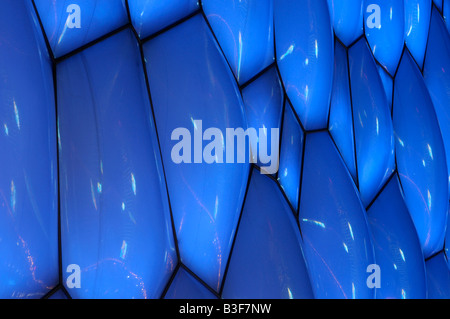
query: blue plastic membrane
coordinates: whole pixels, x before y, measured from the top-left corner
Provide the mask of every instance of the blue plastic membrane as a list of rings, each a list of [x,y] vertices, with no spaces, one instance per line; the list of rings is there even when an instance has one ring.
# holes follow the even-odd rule
[[[204,12],[231,67],[238,82],[241,84],[245,83],[274,61],[273,17],[273,0],[203,0],[202,3]]]
[[[57,66],[60,149],[60,164],[63,264],[65,285],[73,298],[159,298],[177,263],[170,220],[168,202],[154,125],[150,116],[150,107],[137,41],[130,30],[126,30],[64,61]],[[69,274],[64,271],[72,264],[78,265],[80,269],[81,288],[76,289],[68,285]]]
[[[405,51],[395,80],[394,95],[394,125],[396,140],[397,165],[406,203],[417,231],[425,258],[426,258],[443,249],[443,244],[447,222],[448,200],[448,177],[444,146],[437,119],[430,96],[417,66],[409,53]]]
[[[313,298],[313,293],[303,257],[300,233],[293,214],[283,197],[275,182],[254,169],[252,173],[251,179],[228,271],[222,296],[226,299],[294,299]]]
[[[433,9],[427,53],[423,74],[423,77],[429,93],[433,102],[434,109],[436,113],[439,124],[440,131],[442,136],[446,153],[447,167],[450,167],[450,110],[448,106],[450,102],[450,92],[447,91],[450,84],[450,37],[437,10]],[[449,188],[449,199],[450,197],[450,186]],[[449,184],[450,182],[450,172],[449,174]]]
[[[316,298],[344,298],[348,299],[361,298],[374,298],[376,290],[368,288],[366,282],[368,275],[366,271],[368,265],[375,263],[371,237],[365,212],[350,174],[346,168],[327,132],[320,132],[307,135],[306,142],[299,215],[300,229],[302,230],[303,248],[310,275],[311,284]]]
[[[412,221],[407,208],[403,200],[398,181],[396,176],[394,176],[380,194],[368,211],[368,218],[372,235],[372,241],[374,246],[376,263],[379,265],[381,271],[380,288],[376,288],[376,298],[381,299],[421,299],[426,298],[427,291],[426,280],[425,265],[420,243]]]
[[[334,72],[333,87],[331,100],[329,126],[328,130],[333,138],[339,150],[341,155],[349,170],[354,180],[356,180],[355,149],[354,142],[352,104],[350,92],[349,75],[347,50],[336,40],[335,45]]]
[[[377,66],[378,72],[384,88],[386,95],[386,99],[389,105],[390,109],[391,113],[392,111],[393,89],[393,87],[394,82],[393,79],[385,69],[381,66],[377,64]]]
[[[375,63],[365,40],[361,39],[349,49],[349,62],[353,108],[353,118],[354,124],[359,188],[362,202],[366,206],[370,203],[392,173],[395,166],[394,141],[393,129],[390,111],[384,88]]]
[[[34,0],[47,37],[55,57],[60,57],[89,43],[114,30],[126,25],[128,21],[125,1],[119,0]]]
[[[427,44],[431,13],[432,0],[404,0],[405,8],[405,43],[420,68],[422,68]]]
[[[334,31],[337,37],[342,41],[345,46],[349,46],[359,37],[363,34],[363,12],[365,9],[363,0],[348,0],[344,1],[340,0],[328,0],[329,11],[331,20],[334,27]]]
[[[450,110],[450,0],[2,0],[0,6],[0,269],[0,298],[228,298],[450,298]]]
[[[182,262],[215,290],[219,290],[241,209],[249,172],[249,160],[238,164],[236,156],[236,145],[234,145],[234,164],[224,163],[215,163],[209,164],[203,161],[202,149],[212,141],[202,142],[203,132],[210,128],[220,129],[221,136],[210,137],[221,145],[225,138],[227,128],[247,128],[243,104],[237,84],[206,23],[201,15],[197,15],[144,44],[144,48],[150,87],[171,203]],[[172,148],[182,140],[192,149],[187,162],[175,163],[172,156]],[[171,137],[176,128],[184,128],[185,136]],[[214,160],[219,156],[214,153]]]
[[[150,36],[163,29],[194,12],[199,8],[199,0],[166,0],[162,1],[158,0],[128,0],[128,2],[130,13],[131,21],[138,34],[141,39]]]
[[[322,129],[327,127],[329,108],[333,79],[333,58],[334,54],[333,33],[326,0],[303,0],[299,1],[277,0],[274,4],[276,58],[286,92],[305,129],[309,130]]]
[[[272,149],[272,139],[279,141],[284,96],[280,80],[278,76],[276,68],[272,67],[251,83],[242,90],[243,101],[245,106],[245,112],[249,129],[253,128],[257,130],[258,136],[255,138],[250,137],[253,160],[259,167],[266,167],[269,165],[273,165],[278,168],[278,162],[279,152],[278,148]],[[262,163],[261,160],[265,162],[267,160],[261,157],[261,152],[268,156],[272,155],[272,152],[276,152],[276,156],[273,157],[275,163]],[[268,150],[262,150],[262,143],[266,143]],[[274,128],[277,132],[272,132]]]
[[[0,298],[41,298],[58,284],[58,237],[56,129],[55,105],[51,63],[45,47],[44,41],[30,3],[23,1],[8,0],[0,2],[0,123],[1,127],[0,136],[1,161],[0,184]]]
[[[183,268],[179,268],[164,298],[167,299],[216,299],[215,295],[210,291],[195,278],[184,269]]]
[[[450,271],[447,267],[446,262],[447,258],[443,252],[442,252],[437,255],[426,261],[427,284],[428,290],[428,299],[450,299]]]
[[[296,118],[290,102],[286,100],[285,105],[282,136],[280,152],[280,163],[278,175],[278,180],[288,199],[291,204],[296,211],[298,210],[299,191],[303,152],[304,138],[304,133],[299,123]]]
[[[365,0],[365,4],[366,10],[364,14],[364,20],[366,24],[365,29],[365,34],[374,56],[387,70],[392,75],[394,75],[401,57],[404,43],[405,29],[405,13],[404,0]]]

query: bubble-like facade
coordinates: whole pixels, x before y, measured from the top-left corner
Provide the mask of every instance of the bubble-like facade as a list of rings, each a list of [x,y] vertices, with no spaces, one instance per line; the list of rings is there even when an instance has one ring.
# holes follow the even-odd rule
[[[289,298],[450,298],[449,224],[450,144],[450,0],[163,0],[2,0],[0,8],[0,298],[224,298]],[[229,158],[229,128],[263,132],[235,145],[238,152]],[[175,145],[186,133],[192,139],[179,155],[185,160],[174,160]],[[266,159],[253,157],[266,150],[277,172],[266,171]],[[267,149],[262,140],[275,141]]]

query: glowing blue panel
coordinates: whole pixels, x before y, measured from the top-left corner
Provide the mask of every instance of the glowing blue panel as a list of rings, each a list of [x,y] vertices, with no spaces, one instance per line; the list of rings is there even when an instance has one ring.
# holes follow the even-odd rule
[[[248,127],[256,129],[258,136],[251,138],[251,145],[253,158],[254,162],[261,166],[273,165],[275,170],[278,166],[279,149],[272,150],[271,140],[279,142],[279,138],[284,95],[277,72],[276,67],[272,67],[258,78],[247,86],[242,91]],[[271,156],[274,151],[274,163],[261,163],[261,159],[265,162],[266,160],[265,155]],[[261,158],[262,153],[260,141],[266,141],[267,149],[264,153],[263,158]],[[272,136],[272,129],[278,130],[278,135],[275,131]]]
[[[216,299],[216,296],[203,285],[183,268],[180,267],[167,292],[164,299]]]
[[[286,202],[275,182],[254,169],[252,175],[228,271],[223,292],[223,298],[228,299],[277,299],[282,298],[286,299],[313,298],[313,294],[302,252],[300,232],[292,211]]]
[[[393,90],[393,79],[387,71],[381,66],[377,64],[377,66],[378,72],[384,88],[386,94],[386,98],[390,108],[391,113],[392,112],[392,108]]]
[[[206,23],[201,15],[197,15],[183,23],[145,43],[144,48],[150,86],[174,219],[182,261],[190,269],[215,290],[219,290],[241,208],[248,178],[249,166],[248,160],[243,163],[218,163],[221,152],[209,163],[202,159],[202,145],[203,129],[216,128],[222,133],[215,136],[216,144],[223,145],[226,128],[246,128],[246,124],[243,104],[237,84]],[[192,150],[186,161],[176,164],[172,158],[172,149],[180,143],[187,144],[186,149],[182,149],[183,156],[188,147]],[[176,128],[183,128],[183,134],[171,140],[172,133],[177,134]],[[228,145],[231,151],[236,155],[236,149]],[[213,141],[204,141],[203,146],[209,145]],[[204,154],[213,154],[213,150]]]
[[[144,38],[157,32],[163,29],[194,12],[199,8],[198,0],[163,0],[165,1],[157,0],[128,0],[129,9],[132,23],[140,38]]]
[[[274,61],[273,18],[273,0],[202,0],[203,9],[222,49],[239,83],[243,84]]]
[[[439,126],[432,102],[420,72],[409,53],[405,51],[395,80],[394,97],[394,125],[396,137],[397,166],[404,192],[405,201],[417,230],[425,258],[442,249],[447,221],[448,199],[448,176],[443,141],[440,133]]]
[[[60,57],[124,25],[128,22],[125,2],[121,0],[61,0],[57,1],[53,0],[35,0],[36,6],[43,24],[46,34],[55,57]]]
[[[347,50],[336,40],[335,45],[334,74],[333,89],[331,99],[330,113],[329,130],[354,180],[356,180],[355,152],[353,126],[352,108],[350,92],[349,77],[347,54]]]
[[[146,88],[138,45],[131,31],[125,30],[66,60],[57,65],[57,76],[60,146],[60,166],[63,264],[64,271],[72,264],[79,265],[81,272],[81,289],[67,287],[66,277],[64,283],[74,298],[159,298],[177,262],[172,234],[166,189],[164,184],[155,128],[150,116],[150,105]]]
[[[51,63],[33,9],[28,1],[7,0],[0,2],[0,121],[1,128],[0,133],[0,259],[0,298],[39,298],[49,292],[58,282],[58,242],[56,130],[55,104]]]
[[[450,37],[445,27],[439,12],[433,8],[432,18],[430,28],[430,33],[426,58],[423,75],[424,80],[430,94],[439,123],[439,125],[443,140],[446,153],[447,167],[450,167],[450,110],[449,106],[450,100],[450,92],[448,89],[450,86]],[[449,184],[450,182],[450,171],[449,173]],[[449,196],[450,194],[450,186],[449,188]]]
[[[363,34],[363,0],[328,0],[328,3],[330,15],[333,22],[334,30],[337,37],[342,41],[344,45],[349,46],[359,37]]]
[[[276,44],[276,56],[283,83],[294,108],[306,130],[322,129],[327,127],[328,114],[333,78],[333,67],[334,47],[332,27],[330,23],[330,17],[326,0],[302,0],[298,1],[284,0],[277,0],[274,5],[275,36]]]
[[[349,62],[353,108],[353,112],[356,146],[356,152],[359,186],[362,201],[366,207],[371,201],[393,171],[395,167],[394,140],[393,129],[390,111],[384,88],[375,63],[365,40],[362,39],[349,49]]]
[[[388,71],[392,75],[394,75],[402,54],[405,32],[404,27],[405,23],[404,12],[404,0],[365,0],[365,6],[367,9],[364,14],[365,26],[365,34],[375,57]]]
[[[428,299],[450,299],[450,271],[447,267],[446,262],[447,257],[442,252],[427,261],[426,262],[427,282],[428,290]]]
[[[404,0],[405,10],[405,42],[412,55],[421,69],[422,67],[426,49],[429,29],[432,0]]]
[[[299,192],[304,140],[304,134],[302,129],[294,114],[292,107],[288,101],[286,101],[284,115],[282,136],[280,156],[280,163],[278,175],[278,179],[281,186],[294,209],[297,211],[298,209]]]
[[[303,247],[313,289],[316,298],[374,298],[374,289],[368,288],[366,281],[368,276],[366,270],[369,265],[375,262],[373,249],[365,211],[359,198],[357,190],[348,171],[345,166],[327,132],[320,132],[307,135],[305,153],[299,215],[299,221],[304,243]]]
[[[381,287],[376,289],[376,297],[379,299],[407,299],[426,298],[427,289],[426,282],[425,265],[420,243],[412,221],[407,208],[403,200],[398,181],[395,175],[375,201],[368,211],[368,218],[372,234],[372,242],[374,246],[376,263],[380,267],[381,273]]]

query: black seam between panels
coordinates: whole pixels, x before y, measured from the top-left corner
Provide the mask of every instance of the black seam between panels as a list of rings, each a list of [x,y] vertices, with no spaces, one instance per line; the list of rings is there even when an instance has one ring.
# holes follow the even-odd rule
[[[54,86],[54,94],[55,112],[56,126],[55,124],[56,130],[56,148],[57,152],[56,153],[57,159],[56,163],[57,175],[57,191],[58,227],[58,253],[59,275],[59,282],[62,287],[63,285],[63,274],[62,251],[62,232],[61,209],[61,204],[60,181],[60,163],[59,142],[60,144],[59,137],[59,125],[57,93],[57,78],[56,65],[53,61],[52,66],[52,74]]]
[[[255,75],[246,82],[241,85],[240,86],[240,90],[243,90],[254,82],[263,75],[269,70],[276,65],[276,62],[274,61],[265,67]],[[281,82],[281,79],[280,80]],[[239,86],[239,83],[238,84]]]
[[[143,50],[143,44],[140,39],[136,31],[130,21],[129,25],[138,43],[141,58],[142,70],[143,68],[145,82],[152,116],[152,120],[154,125],[157,142],[158,144],[159,156],[161,163],[165,185],[168,204],[169,206],[170,217],[174,243],[178,262],[178,264],[181,260],[181,255],[179,249],[175,226],[170,196],[168,186],[163,157],[161,149],[161,145],[159,136],[152,98],[151,93],[148,75],[147,71],[146,66],[145,56]],[[129,11],[128,2],[126,0],[127,11]]]
[[[353,145],[354,157],[353,155],[354,160],[355,170],[355,179],[352,175],[352,179],[353,179],[356,187],[360,193],[359,177],[359,173],[357,155],[357,143],[355,125],[355,118],[353,101],[352,86],[352,82],[350,70],[350,65],[349,50],[351,49],[344,46],[346,52],[347,66],[347,72],[349,89],[350,105],[350,109],[352,121],[352,127]],[[363,37],[365,38],[364,34]]]
[[[286,105],[286,95],[284,91],[282,91],[283,97],[282,108],[280,126],[279,131],[280,129],[279,136],[279,143],[278,162],[278,169],[276,175],[277,181],[279,177],[279,175],[280,163],[282,147],[283,136],[284,126],[285,113]],[[281,82],[281,79],[278,80]]]
[[[304,133],[303,141],[302,146],[302,151],[301,168],[300,173],[299,190],[297,208],[297,219],[301,218],[300,217],[300,206],[302,191],[303,183],[304,167],[305,159],[306,145],[307,135]],[[302,234],[302,231],[299,224],[300,233]],[[303,235],[302,238],[303,240]]]
[[[157,37],[162,34],[167,32],[168,31],[185,22],[195,16],[202,13],[201,12],[201,11],[202,10],[198,9],[193,12],[187,16],[171,24],[156,32],[145,37],[140,40],[143,44],[144,43]],[[127,0],[127,4],[128,2],[128,0]],[[131,19],[130,22],[131,24]]]
[[[445,250],[444,248],[436,252],[429,256],[430,257],[425,258],[425,262],[426,262],[431,259],[435,257],[441,253],[444,253],[445,256]]]
[[[60,165],[59,142],[58,108],[57,91],[57,80],[56,65],[54,56],[41,19],[34,0],[31,1],[31,2],[40,27],[40,30],[45,42],[48,54],[50,59],[52,71],[53,93],[55,112],[55,122],[56,162],[56,177],[57,183],[56,187],[57,197],[57,236],[58,244],[57,242],[58,258],[58,284],[50,291],[42,298],[48,298],[59,289],[63,288],[67,297],[71,299],[71,297],[65,289],[63,283],[62,251],[61,217],[61,207],[60,184]]]
[[[432,0],[431,2],[431,6],[430,15],[428,23],[429,28],[428,29],[426,44],[424,53],[423,62],[421,70],[422,75],[423,75],[425,66],[425,61],[427,56],[429,39],[430,38],[431,22],[433,11],[434,6],[434,2]]]
[[[389,177],[377,193],[371,201],[365,208],[366,211],[368,212],[373,205],[377,200],[383,192],[384,190],[391,181],[396,175],[397,170],[394,170],[390,175]]]
[[[35,0],[31,0],[32,5],[35,13],[38,20],[39,25],[47,48],[48,53],[52,62],[53,64],[55,60],[55,59],[50,43],[45,32],[45,30],[41,19],[39,13],[35,4]]]
[[[188,267],[185,264],[181,263],[180,264],[180,268],[182,268],[188,273],[196,280],[200,283],[210,292],[219,299],[221,299],[221,297],[218,293],[218,292],[213,289],[196,274]]]
[[[61,284],[59,284],[57,285],[42,297],[41,299],[48,299],[53,295],[61,288]]]
[[[178,262],[174,270],[173,270],[169,279],[165,286],[165,287],[159,299],[164,299],[177,274],[180,267],[181,267],[181,263],[179,260]]]
[[[399,69],[403,58],[404,58],[405,51],[407,48],[406,49],[406,45],[404,42],[402,49],[402,53],[399,60],[397,67],[393,76],[393,79],[395,79],[397,75]]]
[[[236,225],[235,232],[233,238],[232,245],[231,245],[227,261],[222,280],[219,284],[220,285],[218,293],[221,298],[225,284],[226,279],[228,272],[229,267],[231,260],[233,251],[236,241],[239,229],[239,228],[243,213],[247,197],[250,186],[254,166],[253,165],[249,165],[249,170],[247,183],[246,188],[243,199],[237,224]]]
[[[88,43],[77,48],[57,58],[54,59],[57,64],[79,53],[88,48],[93,46],[98,43],[103,41],[110,37],[123,31],[132,26],[128,23],[124,25]]]

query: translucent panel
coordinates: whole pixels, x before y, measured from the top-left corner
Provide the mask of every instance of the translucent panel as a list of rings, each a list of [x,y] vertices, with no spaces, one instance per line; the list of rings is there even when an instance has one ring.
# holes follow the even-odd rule
[[[409,53],[405,50],[395,81],[394,104],[394,125],[396,136],[396,149],[398,170],[404,192],[405,201],[417,230],[425,258],[442,249],[447,221],[448,199],[448,176],[443,143],[433,105],[422,77],[417,67]]]
[[[377,299],[403,299],[426,298],[427,289],[424,259],[419,240],[407,208],[403,200],[398,181],[395,175],[387,185],[368,211],[368,218],[372,234],[372,240],[375,250],[375,259],[382,273],[381,277],[381,287],[375,290]]]
[[[327,132],[320,132],[307,135],[303,171],[299,218],[304,244],[304,252],[310,274],[311,283],[316,298],[373,298],[375,290],[367,287],[366,281],[368,276],[366,271],[367,267],[375,262],[373,250],[365,212],[350,174],[346,168]]]
[[[351,98],[350,94],[349,75],[347,55],[347,50],[336,40],[335,45],[334,74],[333,89],[331,99],[330,113],[329,130],[354,180],[356,180],[355,151],[354,140],[353,123]]]
[[[432,0],[404,0],[405,8],[405,42],[412,55],[421,69],[422,67],[427,43],[430,19]]]
[[[333,34],[326,0],[304,0],[300,1],[278,0],[274,5],[276,57],[284,86],[294,108],[306,130],[322,129],[327,127],[328,114],[333,78],[333,59],[334,55]]]
[[[271,143],[272,139],[279,140],[284,95],[277,72],[276,67],[272,67],[253,82],[242,90],[243,98],[248,126],[257,130],[258,136],[250,138],[253,160],[260,166],[272,165],[278,167],[279,150],[276,148],[272,150]],[[274,163],[261,163],[262,158],[264,162],[267,160],[261,157],[263,150],[261,150],[261,142],[267,144],[267,150],[264,155],[271,155],[274,151]],[[275,134],[272,134],[272,129],[278,130],[278,134],[274,131]],[[260,133],[259,129],[263,129]]]
[[[128,0],[128,4],[132,23],[138,34],[141,39],[151,35],[163,29],[194,12],[199,8],[199,0],[163,0],[165,1],[157,0]]]
[[[450,37],[443,23],[439,12],[435,9],[433,9],[428,46],[423,75],[424,80],[430,94],[434,106],[443,140],[446,153],[447,167],[450,167],[450,110],[449,106],[450,100],[450,92],[448,89],[450,85]],[[449,184],[450,182],[450,172],[449,174]],[[449,196],[450,194],[450,186],[449,188]]]
[[[442,252],[427,261],[426,262],[427,279],[428,293],[428,299],[450,299],[450,271],[447,267],[446,262],[447,256]]]
[[[248,178],[249,166],[248,160],[243,163],[215,163],[219,160],[219,155],[212,151],[204,154],[214,154],[211,164],[203,160],[202,150],[213,141],[202,141],[203,131],[214,127],[222,133],[210,137],[222,145],[226,128],[246,128],[243,103],[236,82],[206,23],[201,15],[197,15],[146,43],[144,49],[158,131],[178,240],[183,263],[214,289],[219,289],[241,208]],[[178,165],[172,157],[172,149],[180,143],[187,146],[182,153],[192,150]],[[236,154],[235,149],[229,144],[230,149]],[[177,135],[180,130],[184,133]]]
[[[365,34],[375,57],[388,71],[392,75],[394,75],[401,57],[404,41],[405,29],[404,4],[404,0],[365,0],[365,6],[367,9],[364,14],[365,26]]]
[[[333,23],[335,34],[346,46],[350,46],[355,40],[363,34],[363,0],[328,0],[328,3],[331,20]]]
[[[285,101],[285,107],[283,125],[282,137],[280,155],[280,163],[278,177],[279,182],[289,201],[296,211],[298,208],[299,193],[303,151],[304,137],[304,133],[297,120],[289,101]]]
[[[0,266],[0,298],[39,298],[49,292],[58,282],[58,236],[57,191],[56,124],[54,94],[51,65],[39,27],[31,3],[24,1],[8,0],[0,2],[0,140]]]
[[[274,182],[254,169],[252,173],[251,179],[227,275],[223,292],[223,298],[252,299],[275,299],[282,298],[286,299],[313,298],[313,294],[303,256],[300,233],[293,214],[277,186]]]
[[[204,12],[233,71],[239,83],[243,84],[273,62],[274,58],[273,17],[273,0],[203,0],[202,4]]]
[[[386,94],[386,98],[390,108],[391,113],[392,112],[392,108],[393,90],[393,86],[394,82],[393,79],[385,69],[381,66],[377,64],[377,66],[378,72],[384,88]]]
[[[177,262],[172,234],[166,189],[164,184],[155,128],[150,116],[150,107],[138,45],[131,31],[125,30],[57,65],[57,76],[60,146],[60,162],[62,237],[64,284],[73,298],[159,298]],[[69,265],[79,265],[81,288],[74,288],[67,285],[68,279],[77,280],[70,276],[77,268]]]
[[[216,299],[215,295],[210,291],[201,283],[184,269],[185,268],[180,267],[167,292],[164,298],[167,299]]]
[[[353,108],[353,112],[356,146],[356,152],[359,186],[361,195],[361,199],[365,206],[369,204],[395,168],[394,139],[392,121],[389,107],[383,85],[378,73],[377,68],[369,49],[364,39],[362,39],[349,49],[349,62]]]
[[[124,25],[128,22],[125,4],[124,0],[34,0],[45,30],[46,34],[55,57],[60,57]]]

